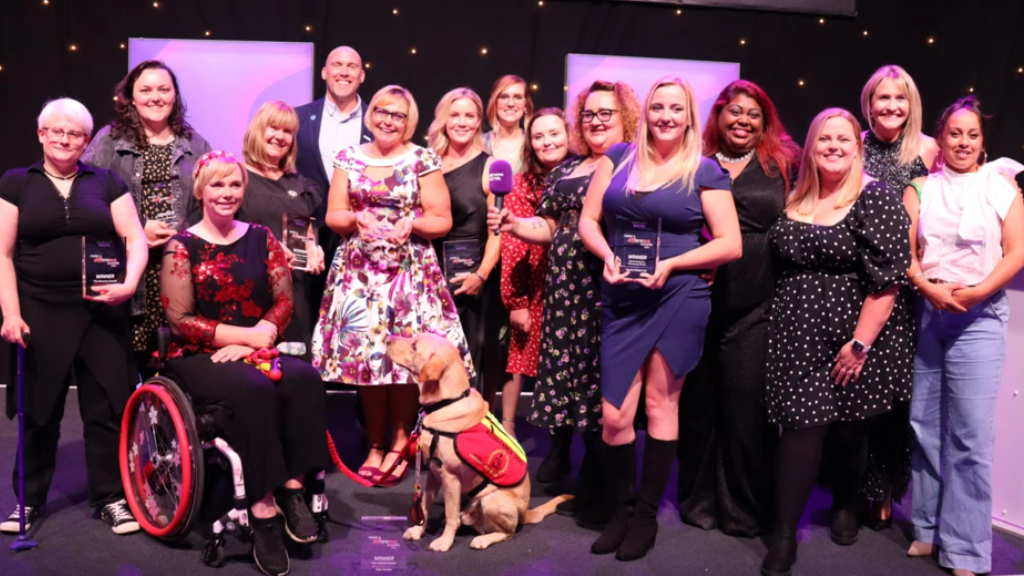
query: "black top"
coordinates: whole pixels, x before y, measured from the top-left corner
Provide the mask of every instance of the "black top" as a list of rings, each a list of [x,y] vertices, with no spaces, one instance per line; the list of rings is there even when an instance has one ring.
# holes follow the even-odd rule
[[[236,216],[238,220],[261,224],[270,229],[277,240],[282,241],[283,215],[288,214],[303,217],[309,217],[314,215],[322,202],[314,182],[297,173],[285,175],[277,180],[267,178],[249,169],[248,174],[249,178],[241,206]],[[324,223],[318,220],[315,225],[322,227]]]
[[[448,235],[435,243],[435,251],[439,256],[444,253],[440,250],[444,241],[465,240],[478,240],[481,244],[481,254],[486,243],[487,233],[486,219],[487,215],[487,198],[482,185],[483,174],[489,155],[482,153],[465,164],[445,174],[444,179],[450,194],[452,221],[452,227]]]
[[[82,299],[82,236],[111,239],[116,237],[110,206],[117,199],[130,191],[122,179],[112,171],[78,163],[78,175],[73,182],[68,198],[64,199],[43,171],[43,162],[40,161],[26,169],[10,169],[0,179],[0,197],[19,209],[16,247],[14,261],[20,290],[51,301],[64,302]]]
[[[910,164],[904,165],[899,164],[899,159],[903,138],[902,134],[895,142],[885,143],[878,139],[873,132],[869,130],[864,140],[864,169],[869,175],[890,185],[893,191],[902,196],[904,190],[913,179],[928,175],[928,169],[919,155]]]
[[[713,312],[717,315],[724,313],[731,317],[740,317],[770,300],[774,293],[777,264],[772,255],[768,242],[768,231],[782,213],[785,205],[785,182],[781,175],[772,176],[765,173],[755,156],[731,183],[732,194],[739,221],[743,244],[743,254],[740,259],[719,268],[712,290]]]

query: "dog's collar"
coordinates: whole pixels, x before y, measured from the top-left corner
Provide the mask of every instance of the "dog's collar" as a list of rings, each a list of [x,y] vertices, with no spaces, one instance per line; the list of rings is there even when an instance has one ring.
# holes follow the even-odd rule
[[[471,389],[467,389],[465,392],[456,398],[450,399],[444,399],[432,404],[421,407],[426,414],[431,414],[437,411],[469,397],[471,393]]]

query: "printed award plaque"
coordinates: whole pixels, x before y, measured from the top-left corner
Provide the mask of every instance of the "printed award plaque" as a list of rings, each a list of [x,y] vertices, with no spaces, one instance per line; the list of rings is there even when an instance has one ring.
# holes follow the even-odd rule
[[[123,283],[126,275],[126,249],[124,241],[119,238],[104,239],[82,236],[82,274],[83,298],[89,299],[100,295],[94,290],[95,286]]]
[[[457,276],[474,272],[478,269],[481,258],[481,246],[479,241],[474,240],[443,241],[443,265],[445,277],[449,283]],[[452,286],[449,288],[458,288]]]
[[[358,574],[388,574],[405,573],[408,567],[407,560],[411,551],[419,549],[415,543],[404,541],[402,537],[409,520],[403,516],[363,516],[361,520],[362,527],[359,532],[361,540],[360,560]]]
[[[295,270],[310,271],[309,258],[310,250],[315,249],[317,234],[315,222],[315,218],[284,214],[282,232],[284,246],[295,256],[289,267]]]
[[[627,273],[629,278],[639,278],[642,273],[653,274],[660,255],[661,217],[651,221],[637,221],[619,217],[616,229],[615,255],[619,260],[620,272]]]

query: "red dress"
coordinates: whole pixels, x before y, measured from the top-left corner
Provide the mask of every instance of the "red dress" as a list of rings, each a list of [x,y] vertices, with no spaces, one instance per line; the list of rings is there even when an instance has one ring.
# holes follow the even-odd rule
[[[510,311],[528,308],[531,327],[529,334],[512,328],[507,373],[536,376],[540,345],[546,275],[548,266],[547,257],[548,246],[532,245],[505,233],[501,243],[501,294],[504,305]],[[512,192],[505,197],[505,205],[513,216],[523,218],[534,217],[546,182],[542,176],[521,174],[515,175]]]

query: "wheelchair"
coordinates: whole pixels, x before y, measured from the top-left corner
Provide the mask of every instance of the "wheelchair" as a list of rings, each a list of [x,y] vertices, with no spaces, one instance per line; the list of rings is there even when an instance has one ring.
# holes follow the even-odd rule
[[[225,534],[232,533],[247,541],[251,535],[241,458],[220,435],[217,408],[195,411],[188,396],[175,381],[159,374],[140,384],[128,400],[122,420],[119,454],[120,472],[127,501],[142,530],[154,537],[168,541],[180,541],[188,535],[200,514],[205,483],[206,467],[211,464],[230,470],[233,490],[232,507],[212,524],[211,533],[202,550],[203,564],[215,567],[222,566],[225,558]],[[320,470],[307,486],[310,508],[318,525],[318,542],[327,541],[328,503],[325,492],[325,472]],[[158,350],[155,364],[159,371],[164,366],[171,337],[169,328],[161,328],[158,333]],[[293,351],[286,343],[283,353]]]

